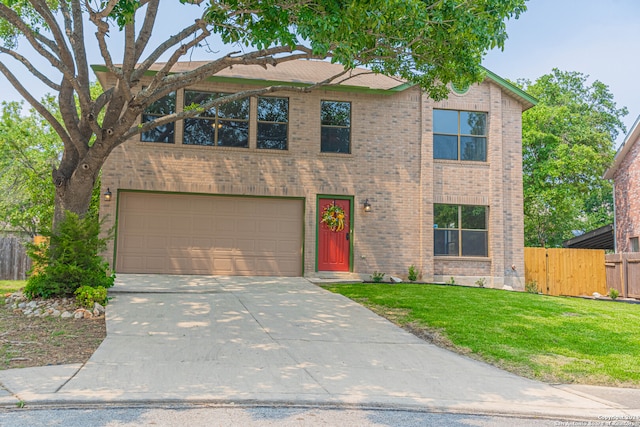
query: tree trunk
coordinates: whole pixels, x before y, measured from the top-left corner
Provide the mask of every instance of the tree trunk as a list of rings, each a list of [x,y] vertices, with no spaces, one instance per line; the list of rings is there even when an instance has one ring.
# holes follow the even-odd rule
[[[84,169],[81,174],[77,169],[73,174],[71,178],[56,186],[54,215],[52,228],[55,230],[65,216],[67,211],[75,213],[81,218],[85,216],[88,211],[91,201],[95,180],[94,176],[98,175]],[[54,170],[54,183],[56,182],[55,175],[57,175]]]

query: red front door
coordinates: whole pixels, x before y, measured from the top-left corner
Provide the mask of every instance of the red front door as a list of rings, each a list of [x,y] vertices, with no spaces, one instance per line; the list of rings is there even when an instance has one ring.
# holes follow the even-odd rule
[[[317,224],[319,228],[318,233],[318,271],[349,271],[350,249],[350,201],[342,199],[319,199],[319,207]],[[327,213],[333,218],[323,222],[323,218],[326,218]]]

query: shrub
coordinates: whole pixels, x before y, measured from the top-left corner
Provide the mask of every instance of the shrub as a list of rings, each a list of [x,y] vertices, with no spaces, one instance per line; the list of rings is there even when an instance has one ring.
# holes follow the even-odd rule
[[[383,279],[385,275],[385,273],[374,271],[374,272],[371,276],[373,282],[378,283],[382,282]]]
[[[533,293],[537,294],[539,291],[537,283],[535,280],[534,280],[527,282],[525,285],[525,291],[529,293]]]
[[[106,248],[110,235],[105,238],[99,236],[102,223],[92,216],[88,216],[82,219],[70,212],[66,212],[65,218],[58,226],[56,232],[42,233],[49,238],[49,242],[40,245],[28,244],[28,253],[33,261],[32,274],[29,278],[24,290],[25,295],[29,298],[40,297],[47,298],[55,296],[72,296],[77,289],[83,286],[110,288],[114,284],[115,274],[108,275],[109,268],[108,263],[98,254]]]
[[[613,300],[617,299],[618,295],[619,297],[619,292],[618,290],[614,288],[610,288],[609,293],[609,297]]]
[[[486,280],[484,277],[479,279],[474,283],[479,287],[482,288],[484,288],[486,284]]]
[[[456,283],[455,279],[453,278],[455,277],[450,277],[450,279],[445,283],[448,285],[455,285]]]
[[[414,266],[416,265],[410,265],[408,271],[408,280],[412,282],[417,280],[418,276],[418,272],[416,267]]]
[[[102,286],[93,287],[89,286],[82,286],[77,289],[74,293],[76,297],[76,301],[85,308],[92,309],[96,302],[104,306],[107,302],[107,289]]]

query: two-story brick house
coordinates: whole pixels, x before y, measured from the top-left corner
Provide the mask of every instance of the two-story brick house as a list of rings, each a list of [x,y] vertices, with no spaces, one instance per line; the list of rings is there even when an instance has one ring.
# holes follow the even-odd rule
[[[107,226],[116,226],[116,236],[108,254],[116,272],[129,273],[351,277],[366,279],[375,271],[406,278],[410,264],[418,268],[423,281],[449,281],[472,284],[484,277],[487,286],[524,287],[521,114],[535,103],[530,96],[488,71],[483,83],[452,92],[447,100],[435,102],[424,95],[419,88],[389,77],[358,70],[339,86],[313,90],[307,93],[283,92],[236,101],[197,117],[159,128],[117,147],[103,167],[102,186],[114,194],[112,201],[102,203],[101,216],[107,218]],[[206,82],[175,93],[155,103],[140,120],[147,121],[207,98],[280,82],[308,86],[335,74],[339,65],[314,61],[295,61],[272,67],[237,67],[209,78]],[[94,68],[103,86],[112,82],[103,68]]]
[[[614,180],[615,230],[615,252],[640,252],[640,121],[640,117],[638,117],[615,156],[613,164],[605,173],[604,178]]]

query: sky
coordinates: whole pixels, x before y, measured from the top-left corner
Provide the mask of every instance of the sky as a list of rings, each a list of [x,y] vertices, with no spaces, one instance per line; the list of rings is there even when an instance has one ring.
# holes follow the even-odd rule
[[[528,10],[517,19],[507,21],[508,38],[503,51],[494,50],[487,53],[482,65],[502,77],[514,81],[523,77],[532,81],[556,68],[565,71],[576,71],[589,76],[589,83],[598,80],[608,86],[618,107],[626,106],[630,113],[623,119],[628,132],[640,113],[640,79],[636,78],[640,65],[640,0],[529,0],[527,4]],[[12,101],[21,99],[17,92],[0,77],[0,100]],[[50,91],[36,85],[32,78],[27,83],[38,99]],[[171,21],[181,20],[180,12],[175,11],[156,26],[156,32]],[[94,50],[94,57],[90,57],[91,63],[102,63],[101,59]],[[118,46],[118,36],[114,34],[110,41]],[[622,142],[625,134],[618,137],[618,144]]]
[[[528,0],[527,5],[528,10],[517,19],[507,21],[507,32],[509,36],[503,51],[493,50],[486,55],[483,65],[503,78],[514,80],[525,78],[533,81],[557,68],[563,71],[576,71],[589,76],[588,82],[599,81],[608,86],[618,107],[626,106],[630,112],[623,120],[628,132],[640,114],[640,20],[640,0]],[[624,140],[624,134],[618,137],[618,145]]]

